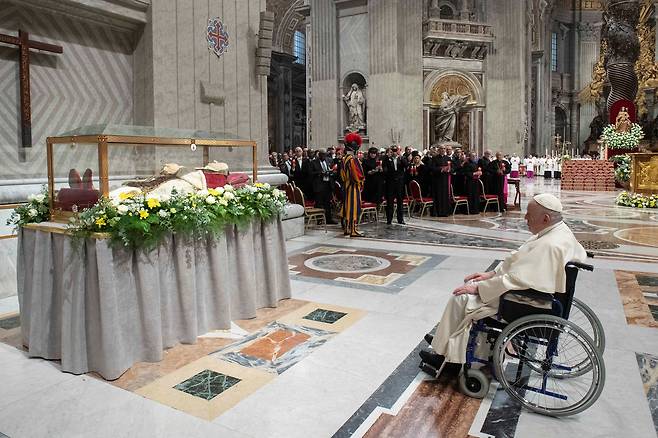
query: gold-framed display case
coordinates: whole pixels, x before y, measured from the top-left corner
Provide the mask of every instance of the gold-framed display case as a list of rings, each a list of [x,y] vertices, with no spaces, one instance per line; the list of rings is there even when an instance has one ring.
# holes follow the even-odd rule
[[[250,175],[252,181],[257,181],[257,145],[255,141],[237,138],[226,133],[126,125],[94,125],[79,128],[47,139],[48,188],[51,216],[56,221],[68,220],[75,213],[93,205],[102,197],[108,198],[112,191],[121,189],[127,185],[133,187],[151,187],[185,172],[201,172],[211,178],[216,177],[208,174],[223,174],[238,172],[246,178]]]
[[[658,153],[635,153],[629,154],[631,157],[631,169],[630,186],[632,192],[646,194],[658,194]]]

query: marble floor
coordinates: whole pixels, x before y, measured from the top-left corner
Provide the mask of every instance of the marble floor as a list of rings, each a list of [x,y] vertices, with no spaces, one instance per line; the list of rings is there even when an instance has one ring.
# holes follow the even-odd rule
[[[293,297],[274,308],[260,309],[255,319],[234,321],[230,330],[212,332],[200,337],[195,345],[179,345],[166,351],[163,362],[137,363],[116,381],[108,382],[94,375],[73,375],[60,372],[58,362],[27,358],[22,348],[16,297],[0,299],[0,436],[19,437],[183,437],[486,437],[619,436],[656,438],[658,432],[658,215],[614,206],[612,193],[561,192],[556,182],[539,180],[522,185],[524,204],[531,194],[550,190],[561,197],[566,207],[565,217],[577,236],[594,254],[595,271],[578,276],[577,296],[594,310],[603,325],[608,340],[604,357],[608,377],[601,397],[587,412],[563,419],[540,416],[522,409],[494,382],[484,400],[469,399],[459,392],[451,369],[436,381],[418,370],[418,351],[426,346],[421,337],[434,328],[452,290],[466,274],[488,268],[529,237],[520,212],[440,219],[410,218],[407,226],[364,225],[365,238],[346,239],[335,228],[313,231],[287,242]]]

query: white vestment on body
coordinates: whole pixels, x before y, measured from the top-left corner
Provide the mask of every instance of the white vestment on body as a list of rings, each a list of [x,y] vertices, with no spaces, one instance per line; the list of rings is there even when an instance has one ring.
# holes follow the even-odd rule
[[[570,261],[586,261],[586,252],[565,223],[562,221],[529,238],[518,250],[512,252],[495,270],[495,277],[478,283],[479,296],[467,294],[451,297],[447,304],[432,343],[432,347],[436,353],[444,355],[447,361],[453,363],[464,363],[470,330],[473,322],[497,314],[499,299],[506,291],[531,289],[548,293],[565,293],[566,280],[565,265]],[[506,298],[532,305],[540,305],[540,303],[521,297],[511,297]]]

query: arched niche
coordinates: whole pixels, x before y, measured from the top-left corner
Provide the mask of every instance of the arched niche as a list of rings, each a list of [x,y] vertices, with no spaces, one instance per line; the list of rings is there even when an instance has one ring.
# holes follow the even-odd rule
[[[442,94],[444,91],[451,95],[457,94],[462,95],[469,95],[468,105],[481,107],[484,106],[483,92],[482,87],[478,79],[472,74],[465,71],[449,70],[431,72],[424,80],[424,86],[423,101],[426,106],[436,107],[440,104]]]
[[[481,152],[483,147],[484,117],[484,109],[485,105],[484,94],[481,83],[476,76],[469,72],[459,70],[447,69],[430,72],[425,78],[423,95],[424,109],[424,146],[427,147],[436,142],[435,121],[438,109],[441,103],[443,94],[469,96],[467,103],[460,111],[457,117],[457,126],[454,140],[473,151]]]
[[[367,126],[367,111],[368,103],[367,88],[368,84],[367,77],[362,72],[356,71],[353,71],[346,73],[341,83],[340,95],[346,95],[350,90],[352,84],[357,84],[361,91],[365,99],[364,112],[364,121]],[[343,111],[341,112],[342,116],[341,126],[345,129],[349,123],[349,110],[346,104],[342,102],[342,107]]]

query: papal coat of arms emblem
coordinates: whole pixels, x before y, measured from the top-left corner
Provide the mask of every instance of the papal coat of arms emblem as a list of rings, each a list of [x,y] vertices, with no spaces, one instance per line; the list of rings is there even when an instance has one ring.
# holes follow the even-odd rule
[[[217,16],[216,18],[209,19],[207,30],[207,40],[209,45],[209,49],[213,51],[220,58],[226,51],[229,45],[229,36],[223,24]]]

